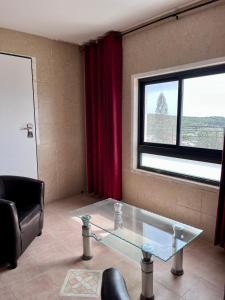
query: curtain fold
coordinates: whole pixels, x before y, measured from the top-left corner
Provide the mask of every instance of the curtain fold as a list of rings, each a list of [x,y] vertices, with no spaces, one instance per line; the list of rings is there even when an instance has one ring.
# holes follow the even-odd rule
[[[85,75],[86,118],[86,136],[87,158],[87,178],[88,192],[93,193],[105,198],[110,197],[120,200],[122,196],[122,38],[120,33],[116,32],[111,32],[97,41],[87,44],[84,49]]]
[[[224,142],[222,158],[222,166],[221,175],[220,186],[219,197],[217,213],[217,219],[216,224],[215,237],[214,244],[223,247],[225,250],[225,135],[224,138]]]

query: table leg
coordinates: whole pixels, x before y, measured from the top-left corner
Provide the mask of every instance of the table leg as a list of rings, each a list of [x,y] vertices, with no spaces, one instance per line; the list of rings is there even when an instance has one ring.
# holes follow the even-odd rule
[[[92,235],[91,230],[91,226],[90,221],[91,217],[89,216],[84,216],[81,218],[83,223],[82,228],[83,246],[83,254],[82,259],[85,260],[90,260],[92,257],[92,244],[91,237]]]
[[[173,261],[173,265],[171,270],[172,274],[177,275],[175,276],[179,276],[183,275],[184,271],[183,270],[183,249],[182,249],[174,256]]]
[[[153,288],[153,264],[152,255],[144,251],[142,251],[143,253],[143,258],[141,261],[142,279],[142,292],[140,298],[142,300],[152,300],[154,299]]]

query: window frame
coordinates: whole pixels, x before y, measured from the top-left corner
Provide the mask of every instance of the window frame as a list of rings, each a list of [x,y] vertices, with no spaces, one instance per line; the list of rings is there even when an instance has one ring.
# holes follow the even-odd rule
[[[141,163],[141,154],[146,153],[186,159],[220,164],[222,159],[222,150],[201,148],[184,146],[180,145],[182,115],[183,91],[183,80],[186,79],[211,75],[225,73],[225,64],[220,64],[211,66],[203,67],[164,74],[142,78],[138,78],[138,129],[137,168],[167,175],[188,179],[213,185],[218,185],[219,182],[203,178],[182,174],[154,168],[142,166]],[[144,139],[145,105],[145,86],[150,84],[167,82],[178,81],[178,92],[177,115],[176,145],[145,142]]]

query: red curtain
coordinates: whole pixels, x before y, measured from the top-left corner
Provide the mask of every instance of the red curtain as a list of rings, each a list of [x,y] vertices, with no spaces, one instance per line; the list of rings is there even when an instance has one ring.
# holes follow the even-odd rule
[[[225,249],[225,136],[224,138],[224,142],[222,160],[222,164],[221,179],[220,184],[219,199],[217,213],[217,218],[215,236],[215,245],[219,245]]]
[[[85,46],[84,52],[85,66],[85,85],[86,107],[86,136],[87,158],[87,176],[88,192],[93,193],[102,197],[111,197],[119,200],[122,196],[122,38],[120,33],[116,32],[111,32],[102,38]]]

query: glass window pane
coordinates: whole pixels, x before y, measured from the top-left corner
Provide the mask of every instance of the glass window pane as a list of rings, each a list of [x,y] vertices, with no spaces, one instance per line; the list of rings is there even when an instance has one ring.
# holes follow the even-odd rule
[[[178,81],[172,81],[170,82],[166,82],[153,84],[149,84],[145,86],[145,116],[144,141],[146,142],[168,144],[176,144],[177,117],[178,90]]]
[[[183,107],[181,133],[181,145],[185,146],[203,148],[223,150],[223,132],[225,125],[225,73],[219,74],[187,79],[183,80]]]

